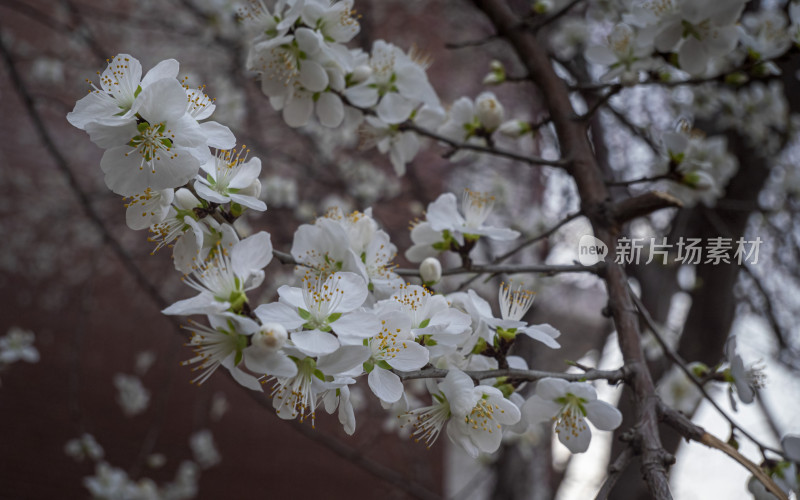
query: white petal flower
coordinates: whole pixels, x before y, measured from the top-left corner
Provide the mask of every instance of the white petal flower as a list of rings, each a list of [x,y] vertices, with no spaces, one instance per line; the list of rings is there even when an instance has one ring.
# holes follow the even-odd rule
[[[9,364],[21,360],[30,363],[35,363],[39,361],[40,356],[38,351],[33,344],[35,336],[33,332],[16,327],[11,327],[4,337],[0,337],[0,363]]]
[[[209,316],[210,327],[190,320],[188,329],[193,333],[188,345],[194,348],[195,356],[181,363],[182,365],[197,364],[191,370],[204,370],[191,382],[199,385],[206,381],[220,366],[225,366],[240,383],[254,390],[261,390],[259,385],[255,378],[244,373],[236,367],[242,360],[244,350],[248,344],[248,337],[256,328],[253,321],[248,318],[240,317],[235,320],[227,316]],[[253,326],[243,326],[246,322],[253,323]]]
[[[255,157],[248,160],[247,155],[250,151],[243,145],[238,151],[218,150],[215,156],[201,167],[206,173],[206,177],[198,176],[195,189],[200,197],[215,203],[235,203],[255,210],[262,211],[266,210],[266,204],[257,198],[260,194],[261,185],[258,179],[261,171],[261,161]]]
[[[170,315],[217,314],[230,310],[239,312],[248,300],[245,292],[260,285],[264,277],[262,269],[272,260],[272,247],[269,233],[259,232],[234,245],[229,249],[218,244],[211,259],[201,265],[191,275],[183,278],[186,283],[200,293],[195,297],[179,301],[165,309],[161,312]]]
[[[175,193],[174,189],[168,189],[155,191],[148,187],[142,192],[134,195],[130,197],[130,201],[125,205],[126,209],[126,223],[131,229],[138,230],[144,229],[161,223],[167,218]]]
[[[622,414],[613,406],[597,399],[595,390],[590,384],[578,382],[568,382],[561,379],[546,378],[537,382],[536,393],[523,406],[522,411],[530,423],[534,424],[543,422],[554,421],[559,441],[574,453],[581,453],[587,451],[591,438],[591,432],[586,422],[586,418],[600,430],[614,430],[622,423]]]
[[[140,379],[136,376],[119,373],[114,375],[113,381],[118,391],[117,398],[118,403],[127,417],[132,417],[141,413],[147,409],[150,398],[150,393],[143,385]]]
[[[485,221],[491,213],[494,205],[494,197],[486,193],[472,191],[466,188],[462,198],[461,206],[464,216],[458,211],[455,194],[449,193],[443,194],[428,206],[427,219],[433,229],[439,231],[450,231],[460,244],[463,244],[464,237],[476,237],[485,236],[489,238],[502,241],[515,239],[519,236],[519,232],[506,228],[502,228],[484,225]]]
[[[411,322],[407,315],[400,312],[389,312],[380,316],[381,331],[367,341],[372,353],[370,363],[373,367],[368,376],[369,386],[378,398],[387,403],[394,403],[402,397],[403,391],[403,385],[398,375],[394,374],[390,369],[409,371],[420,369],[428,363],[429,353],[424,347],[417,343],[411,330]]]
[[[194,177],[201,163],[200,159],[210,156],[207,145],[207,138],[198,122],[186,113],[186,94],[182,86],[175,79],[161,79],[148,86],[137,98],[138,108],[137,121],[118,126],[109,126],[96,123],[87,124],[86,129],[93,141],[99,146],[107,149],[100,161],[107,186],[116,193],[127,196],[144,191],[148,187],[157,190],[180,187]]]
[[[141,92],[152,83],[161,79],[176,79],[179,69],[179,63],[173,59],[164,60],[151,69],[142,80],[142,68],[140,62],[128,54],[119,54],[107,62],[108,66],[100,76],[100,89],[92,83],[92,89],[88,95],[77,102],[74,110],[67,115],[67,120],[77,128],[85,130],[88,123],[99,123],[112,126],[124,124],[133,121],[135,112],[134,103]]]
[[[749,404],[753,402],[759,388],[763,387],[764,381],[764,376],[761,370],[756,366],[746,367],[741,357],[737,352],[736,347],[736,336],[731,336],[727,341],[725,347],[725,354],[726,358],[730,364],[729,373],[736,390],[739,399],[742,403]]]
[[[480,385],[476,387],[468,375],[456,369],[451,369],[445,379],[435,387],[429,387],[433,400],[432,406],[410,411],[404,418],[415,427],[413,434],[418,440],[423,438],[428,446],[433,443],[446,422],[448,435],[453,442],[461,447],[474,458],[480,453],[492,453],[498,449],[501,442],[503,425],[512,425],[520,421],[520,412],[516,405],[503,397],[500,391],[492,387]]]

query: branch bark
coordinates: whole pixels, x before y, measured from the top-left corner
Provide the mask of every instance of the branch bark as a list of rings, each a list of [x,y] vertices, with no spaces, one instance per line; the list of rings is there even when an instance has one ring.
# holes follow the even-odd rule
[[[507,39],[514,49],[534,82],[547,97],[546,101],[563,152],[567,152],[567,171],[574,177],[581,200],[581,211],[590,219],[596,236],[612,249],[620,230],[619,224],[614,220],[608,207],[610,198],[586,132],[586,124],[580,120],[571,104],[567,85],[556,73],[543,47],[531,33],[518,29],[520,19],[501,0],[473,0],[493,23],[499,35]],[[613,250],[604,274],[609,297],[609,307],[617,329],[620,348],[626,365],[632,372],[630,382],[635,401],[637,422],[635,426],[639,439],[641,455],[641,471],[653,497],[659,499],[672,499],[666,469],[666,459],[658,429],[658,419],[654,384],[647,367],[642,349],[636,310],[628,291],[626,274],[623,268],[615,263]]]

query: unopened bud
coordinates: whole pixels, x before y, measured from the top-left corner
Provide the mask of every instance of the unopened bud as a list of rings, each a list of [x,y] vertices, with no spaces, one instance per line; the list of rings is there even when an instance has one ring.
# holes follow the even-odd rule
[[[498,129],[499,133],[507,137],[515,139],[523,136],[531,132],[532,128],[528,122],[520,120],[510,120],[502,123]]]
[[[285,344],[288,339],[288,334],[286,329],[279,323],[265,323],[258,332],[255,333],[252,338],[252,344],[257,347],[263,350],[272,352],[278,350]]]
[[[481,124],[487,131],[492,132],[500,126],[504,118],[504,109],[493,93],[489,92],[484,92],[477,97],[475,104],[477,116]]]
[[[442,268],[440,262],[435,257],[428,257],[421,262],[419,269],[420,275],[423,283],[430,286],[439,282],[442,276]]]
[[[495,85],[504,82],[506,79],[506,72],[504,67],[502,63],[497,60],[493,60],[490,64],[490,72],[484,77],[483,82],[484,85]]]
[[[537,14],[544,14],[550,11],[553,7],[553,2],[550,0],[536,0],[531,7],[532,11]]]

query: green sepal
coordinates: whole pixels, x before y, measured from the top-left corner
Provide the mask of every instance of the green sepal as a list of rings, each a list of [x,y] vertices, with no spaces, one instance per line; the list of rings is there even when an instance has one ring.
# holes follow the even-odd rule
[[[373,363],[369,361],[363,363],[363,368],[365,372],[365,373],[369,374],[374,368],[375,367]]]
[[[329,314],[327,322],[328,321],[330,323],[334,322],[339,319],[342,315],[342,313],[334,313],[330,315]]]
[[[511,341],[515,339],[517,330],[516,328],[512,328],[506,329],[499,327],[497,329],[497,333],[499,337],[506,341]]]
[[[302,308],[298,308],[298,314],[302,319],[307,320],[311,318],[311,316],[310,312]]]
[[[473,348],[471,352],[471,354],[481,354],[486,349],[487,345],[487,341],[484,338],[480,337]]]
[[[508,383],[504,384],[499,384],[499,386],[496,382],[495,387],[496,388],[502,392],[505,398],[509,398],[515,391],[515,389],[513,385]]]
[[[430,322],[430,320],[431,319],[427,318],[421,322],[418,327],[419,328],[424,328],[428,326]]]
[[[391,371],[393,369],[386,360],[379,360],[376,365],[377,366],[386,370],[390,370]]]

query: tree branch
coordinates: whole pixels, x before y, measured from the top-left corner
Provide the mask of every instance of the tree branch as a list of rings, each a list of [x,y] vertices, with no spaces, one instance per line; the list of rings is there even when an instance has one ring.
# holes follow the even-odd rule
[[[468,268],[460,267],[443,270],[442,276],[455,275],[469,273],[477,273],[482,274],[489,273],[493,274],[502,273],[542,273],[548,275],[562,273],[585,272],[597,274],[603,269],[604,265],[601,261],[596,264],[591,266],[575,265],[473,265]],[[393,271],[401,276],[410,276],[419,277],[419,269],[398,268]]]
[[[581,200],[581,211],[590,219],[596,236],[612,249],[621,228],[610,218],[606,206],[610,197],[605,185],[583,122],[577,116],[572,106],[567,85],[556,73],[542,44],[530,33],[516,29],[519,20],[501,0],[473,0],[494,24],[499,34],[507,39],[513,47],[533,80],[547,98],[546,102],[558,136],[561,151],[569,152],[567,171],[574,177]],[[626,274],[622,267],[614,261],[613,249],[611,258],[603,272],[609,297],[609,309],[614,319],[624,363],[633,371],[628,383],[633,393],[638,421],[637,428],[642,456],[641,471],[653,497],[660,500],[672,498],[666,471],[667,459],[658,430],[658,419],[654,384],[648,369],[642,348],[636,311],[629,293]]]
[[[617,481],[628,466],[633,458],[634,454],[634,449],[630,446],[626,447],[608,467],[608,475],[606,479],[597,494],[594,500],[607,500]]]
[[[505,369],[478,371],[465,371],[473,380],[478,381],[492,378],[507,377],[514,379],[528,381],[535,381],[550,377],[570,381],[605,380],[612,384],[623,381],[628,377],[629,373],[625,366],[615,370],[599,370],[590,368],[581,373],[564,373],[535,370]],[[409,372],[393,370],[403,381],[408,380],[446,377],[448,370],[431,368]]]
[[[650,191],[640,195],[623,199],[610,207],[610,215],[617,224],[623,224],[633,219],[648,215],[653,212],[666,208],[679,208],[683,206],[682,201],[675,197],[667,193],[656,191]]]
[[[431,131],[422,128],[410,122],[407,122],[399,125],[399,130],[404,131],[412,131],[418,134],[446,144],[456,150],[468,150],[507,158],[534,166],[543,166],[564,167],[565,163],[564,160],[551,160],[535,157],[531,157],[510,151],[475,144],[458,142]]]
[[[688,439],[701,443],[709,447],[717,449],[728,455],[747,469],[764,484],[766,488],[780,500],[788,500],[788,497],[762,469],[737,451],[734,447],[710,434],[703,428],[695,424],[682,414],[660,402],[658,409],[663,421]]]

